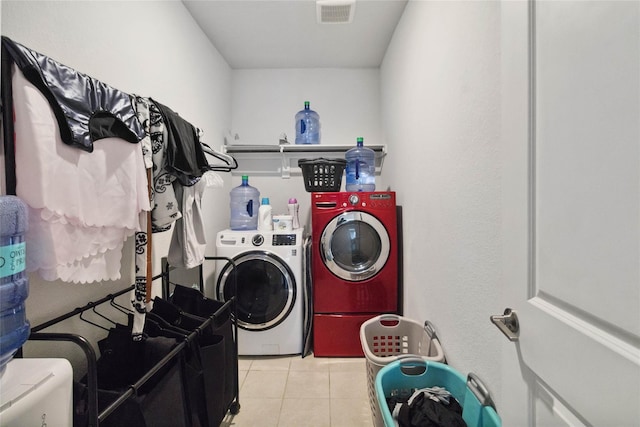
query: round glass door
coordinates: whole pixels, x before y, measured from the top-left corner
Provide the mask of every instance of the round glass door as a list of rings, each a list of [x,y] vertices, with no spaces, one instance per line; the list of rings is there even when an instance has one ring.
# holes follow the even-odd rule
[[[332,219],[325,228],[320,240],[320,253],[327,268],[340,278],[351,281],[363,281],[376,275],[384,266],[389,257],[390,249],[390,242],[388,234],[382,223],[376,218],[368,213],[357,211],[350,211],[341,214]]]
[[[217,288],[218,292],[218,298],[223,301],[227,301],[234,296],[234,280],[237,285],[237,319],[238,327],[249,330],[266,330],[276,326],[286,319],[293,307],[296,296],[296,288],[295,279],[288,265],[275,255],[259,251],[254,251],[242,254],[234,259],[235,268],[229,262],[224,268],[219,277]]]

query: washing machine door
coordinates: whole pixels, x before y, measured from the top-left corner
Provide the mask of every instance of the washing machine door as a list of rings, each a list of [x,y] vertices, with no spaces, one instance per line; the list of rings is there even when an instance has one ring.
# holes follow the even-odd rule
[[[328,223],[323,232],[320,241],[320,252],[324,263],[329,270],[338,277],[350,281],[363,281],[373,277],[380,272],[389,258],[390,252],[390,240],[389,235],[383,224],[373,215],[360,211],[349,211],[336,216]]]
[[[295,278],[289,266],[280,258],[276,255],[265,251],[250,251],[233,258],[236,268],[230,263],[226,264],[219,276],[217,286],[218,300],[227,301],[235,295],[234,282],[237,286],[237,321],[238,327],[248,330],[256,331],[267,330],[276,326],[286,319],[293,307],[297,296]]]

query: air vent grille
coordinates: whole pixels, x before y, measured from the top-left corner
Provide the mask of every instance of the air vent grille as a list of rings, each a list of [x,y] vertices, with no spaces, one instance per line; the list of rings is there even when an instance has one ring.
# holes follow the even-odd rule
[[[317,15],[318,23],[327,23],[331,24],[342,23],[352,23],[355,9],[355,1],[323,0],[317,0],[316,3]]]

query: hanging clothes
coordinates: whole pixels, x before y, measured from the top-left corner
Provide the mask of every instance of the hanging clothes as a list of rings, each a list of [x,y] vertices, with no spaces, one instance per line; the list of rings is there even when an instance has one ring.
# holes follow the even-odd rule
[[[140,214],[140,230],[135,233],[135,253],[134,257],[135,271],[135,285],[131,293],[131,304],[134,309],[132,327],[132,337],[135,342],[143,339],[143,335],[146,313],[146,304],[151,291],[152,278],[151,253],[151,213],[143,210]],[[140,144],[148,181],[148,194],[151,205],[153,203],[153,193],[151,181],[153,165],[153,153],[150,132],[150,103],[148,99],[134,94],[134,105],[138,119],[143,125],[145,135]]]
[[[221,187],[223,182],[220,176],[211,171],[202,146],[200,142],[198,129],[182,118],[172,110],[156,101],[151,100],[161,114],[161,118],[157,118],[159,123],[164,123],[163,138],[165,154],[162,165],[170,176],[175,177],[172,181],[173,189],[177,204],[153,204],[162,211],[162,206],[178,209],[182,216],[176,219],[169,250],[168,260],[171,265],[179,267],[192,268],[202,264],[205,256],[206,238],[201,203],[202,196],[207,187]],[[167,193],[165,187],[163,193]],[[171,220],[176,216],[172,215]]]
[[[37,271],[46,281],[58,280],[86,283],[95,281],[116,280],[120,277],[121,255],[124,241],[140,229],[139,214],[150,209],[142,151],[139,146],[117,138],[104,139],[91,153],[77,149],[62,142],[57,121],[49,103],[41,92],[14,65],[12,83],[15,117],[16,194],[29,205],[29,230],[26,237],[29,248],[27,252],[27,271]]]
[[[162,115],[168,132],[168,138],[166,142],[166,160],[167,158],[166,168],[168,172],[175,176],[180,183],[185,186],[190,186],[196,183],[205,171],[211,170],[199,140],[197,129],[169,108],[152,99],[158,108]]]
[[[166,167],[167,161],[167,152],[166,143],[169,138],[162,114],[156,104],[149,98],[149,129],[152,148],[153,176],[152,195],[153,205],[151,216],[153,233],[161,232],[169,230],[172,224],[181,217],[181,213],[179,209],[179,204],[176,198],[172,184],[176,177],[169,172]]]
[[[202,198],[207,187],[223,187],[223,180],[217,173],[210,171],[205,173],[197,183],[189,187],[184,187],[177,182],[174,185],[175,194],[181,199],[182,218],[176,221],[173,232],[168,254],[168,262],[173,266],[187,268],[193,268],[202,264],[205,258],[205,250],[207,246],[205,228],[205,218],[202,208]]]
[[[218,175],[202,176],[215,168],[208,164],[197,128],[169,108],[151,99],[125,93],[2,36],[2,49],[10,59],[10,77],[15,113],[15,146],[16,194],[24,199],[30,210],[30,229],[26,240],[31,242],[27,257],[27,271],[37,271],[43,279],[83,283],[119,279],[123,243],[135,233],[136,249],[136,287],[132,295],[132,303],[138,315],[134,321],[134,335],[139,336],[144,319],[145,303],[149,301],[151,232],[167,231],[175,224],[169,254],[173,264],[190,268],[203,263],[206,244],[201,202],[205,187],[223,185]],[[225,159],[226,171],[238,164]]]
[[[100,81],[75,70],[3,36],[2,43],[14,62],[27,78],[47,99],[57,121],[62,142],[88,152],[94,151],[93,142],[100,139],[116,137],[135,144],[145,136],[142,127],[136,116],[130,95],[120,91]]]

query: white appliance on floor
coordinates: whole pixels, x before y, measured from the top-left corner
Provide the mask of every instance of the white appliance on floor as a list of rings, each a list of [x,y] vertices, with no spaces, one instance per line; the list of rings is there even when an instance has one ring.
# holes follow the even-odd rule
[[[303,271],[305,259],[303,228],[290,231],[277,232],[271,231],[239,231],[225,230],[218,233],[216,240],[217,256],[232,259],[233,263],[223,260],[216,260],[216,287],[214,292],[205,289],[205,293],[221,301],[226,301],[237,294],[238,339],[238,355],[266,355],[301,354],[303,350],[304,312],[308,298],[306,294]]]
[[[71,427],[73,423],[72,412],[72,404],[73,398],[72,387],[73,375],[72,368],[68,360],[56,358],[13,358],[6,366],[0,378],[0,426],[7,427],[41,426],[58,427]]]

